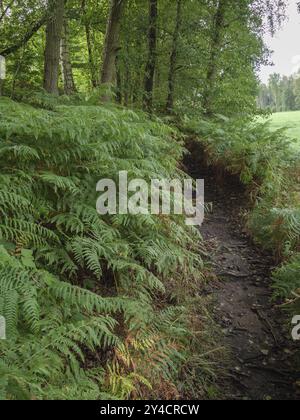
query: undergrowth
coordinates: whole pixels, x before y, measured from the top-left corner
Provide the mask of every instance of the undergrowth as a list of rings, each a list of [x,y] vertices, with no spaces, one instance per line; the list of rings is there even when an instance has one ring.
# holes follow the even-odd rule
[[[5,399],[89,399],[176,398],[195,382],[213,374],[205,356],[205,349],[212,337],[205,334],[205,313],[191,315],[185,289],[191,289],[193,295],[202,282],[202,263],[198,248],[200,237],[196,230],[186,227],[183,217],[131,216],[124,215],[100,217],[96,211],[96,184],[100,179],[109,178],[118,181],[119,170],[127,170],[130,178],[171,178],[182,175],[177,168],[184,150],[174,131],[157,120],[150,121],[144,115],[111,106],[101,107],[89,103],[73,105],[58,105],[47,99],[33,101],[36,108],[0,98],[0,314],[6,318],[7,339],[0,341],[0,398]],[[194,351],[201,352],[202,347],[204,356],[197,359],[197,366],[189,367]],[[187,379],[189,368],[198,374],[199,378]],[[180,374],[186,379],[180,383]]]

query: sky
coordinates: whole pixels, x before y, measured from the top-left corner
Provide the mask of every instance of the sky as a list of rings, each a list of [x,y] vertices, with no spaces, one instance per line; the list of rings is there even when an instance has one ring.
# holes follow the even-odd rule
[[[265,66],[261,69],[260,76],[261,80],[265,83],[267,82],[270,75],[274,72],[289,76],[300,69],[300,15],[297,10],[297,2],[300,0],[289,0],[288,11],[287,9],[288,19],[283,25],[282,29],[278,31],[272,39],[271,35],[266,35],[265,40],[269,48],[274,52],[272,55],[272,60],[275,66]]]

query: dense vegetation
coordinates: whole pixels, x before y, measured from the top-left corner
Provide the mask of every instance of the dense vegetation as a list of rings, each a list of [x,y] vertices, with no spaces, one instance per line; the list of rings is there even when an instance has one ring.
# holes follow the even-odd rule
[[[281,18],[285,7],[281,1],[242,0],[238,3],[225,0],[190,0],[186,1],[180,0],[114,0],[50,1],[47,10],[44,1],[37,0],[13,1],[13,8],[8,0],[1,1],[3,13],[1,17],[0,52],[7,59],[7,78],[3,88],[4,93],[19,98],[20,94],[44,87],[49,93],[85,91],[103,84],[114,85],[114,92],[118,101],[127,106],[142,107],[147,110],[168,111],[175,109],[192,112],[196,109],[209,113],[225,111],[233,115],[239,112],[254,112],[256,103],[257,79],[254,71],[268,56],[262,40],[267,21],[273,31]],[[57,69],[61,56],[62,71],[61,78]],[[58,46],[60,35],[63,41]],[[58,25],[52,24],[55,19]]]
[[[100,219],[95,208],[96,197],[95,184],[102,178],[115,178],[119,169],[129,170],[129,176],[139,176],[148,179],[162,175],[173,177],[177,172],[176,165],[183,148],[171,137],[172,131],[158,121],[153,123],[130,111],[86,105],[55,107],[54,111],[38,110],[3,98],[0,102],[1,162],[1,263],[1,313],[6,317],[9,339],[1,344],[1,397],[70,398],[125,398],[130,395],[163,397],[163,392],[175,393],[176,372],[189,353],[189,315],[181,305],[186,300],[184,295],[176,297],[176,285],[182,277],[192,282],[198,278],[202,263],[196,248],[198,234],[187,229],[183,219],[161,218],[153,216],[108,216]],[[152,388],[159,375],[161,387]],[[173,305],[166,306],[173,293]]]
[[[256,71],[269,55],[262,40],[265,30],[274,32],[284,16],[284,2],[277,0],[200,0],[66,0],[1,0],[0,5],[0,54],[6,58],[7,76],[0,84],[0,311],[7,321],[7,340],[0,341],[0,398],[5,399],[114,399],[205,397],[213,392],[214,364],[211,358],[218,357],[213,341],[213,327],[199,292],[209,276],[202,260],[203,246],[198,230],[187,227],[182,216],[98,216],[96,209],[96,183],[103,178],[118,180],[118,171],[127,170],[131,178],[153,179],[183,177],[181,162],[184,152],[184,137],[193,132],[204,145],[210,160],[238,176],[248,186],[255,207],[249,218],[249,229],[258,241],[272,250],[279,261],[288,262],[274,274],[276,296],[294,301],[299,287],[300,250],[299,161],[291,152],[284,132],[271,133],[266,125],[252,122],[258,112],[256,99],[259,89]]]

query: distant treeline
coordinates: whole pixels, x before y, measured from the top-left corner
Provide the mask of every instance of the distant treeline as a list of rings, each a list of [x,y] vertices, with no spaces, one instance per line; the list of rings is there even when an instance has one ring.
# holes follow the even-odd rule
[[[300,71],[294,75],[289,77],[285,76],[275,73],[271,75],[269,79],[268,84],[261,84],[259,93],[258,102],[259,107],[263,109],[268,109],[274,112],[282,112],[289,111],[300,110]]]

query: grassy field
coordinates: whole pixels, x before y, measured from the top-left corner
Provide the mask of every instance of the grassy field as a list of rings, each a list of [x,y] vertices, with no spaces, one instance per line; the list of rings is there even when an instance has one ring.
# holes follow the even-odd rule
[[[275,129],[279,129],[283,127],[287,127],[287,132],[290,137],[294,139],[298,139],[299,141],[299,147],[300,145],[300,111],[292,111],[294,112],[290,112],[276,113],[272,115],[270,120],[271,122],[271,127]]]

